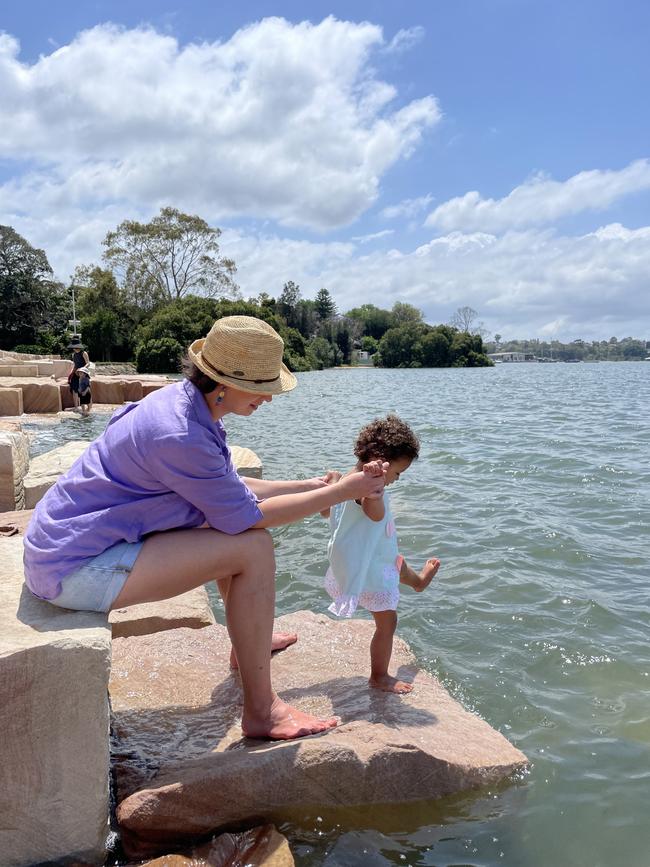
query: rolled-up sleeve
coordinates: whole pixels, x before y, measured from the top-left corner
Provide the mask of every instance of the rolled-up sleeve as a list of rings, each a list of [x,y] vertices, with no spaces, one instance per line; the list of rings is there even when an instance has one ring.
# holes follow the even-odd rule
[[[159,438],[153,443],[147,462],[150,471],[161,484],[185,499],[203,514],[207,523],[213,528],[232,535],[245,531],[257,523],[263,516],[255,496],[235,470],[227,447],[223,446],[202,425],[191,426],[185,437],[172,436]]]

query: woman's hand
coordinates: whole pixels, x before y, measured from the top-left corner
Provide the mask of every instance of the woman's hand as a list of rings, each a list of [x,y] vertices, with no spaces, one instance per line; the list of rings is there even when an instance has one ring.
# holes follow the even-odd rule
[[[389,465],[380,461],[373,461],[363,466],[363,470],[352,473],[342,478],[338,484],[344,486],[348,499],[378,498],[382,497],[385,480],[385,473]]]

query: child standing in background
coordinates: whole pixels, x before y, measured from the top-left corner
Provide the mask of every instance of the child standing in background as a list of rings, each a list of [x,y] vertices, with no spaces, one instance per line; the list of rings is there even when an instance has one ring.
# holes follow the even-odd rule
[[[441,564],[436,558],[428,559],[420,573],[416,573],[399,554],[395,526],[390,509],[388,495],[385,491],[382,497],[348,501],[334,506],[329,512],[331,535],[328,550],[330,565],[326,575],[325,586],[333,601],[328,610],[341,617],[351,617],[359,604],[370,611],[375,621],[375,631],[370,648],[371,666],[370,685],[388,692],[405,693],[412,691],[412,685],[390,676],[388,671],[397,619],[396,610],[399,599],[399,583],[405,583],[419,593],[427,587]],[[386,486],[394,483],[419,455],[419,442],[411,428],[394,414],[384,419],[376,419],[361,430],[355,444],[354,453],[358,460],[353,472],[374,461],[383,462]]]
[[[90,380],[90,371],[88,367],[84,366],[77,369],[76,373],[78,378],[78,382],[77,391],[81,408],[82,415],[88,415],[92,409],[92,396]]]

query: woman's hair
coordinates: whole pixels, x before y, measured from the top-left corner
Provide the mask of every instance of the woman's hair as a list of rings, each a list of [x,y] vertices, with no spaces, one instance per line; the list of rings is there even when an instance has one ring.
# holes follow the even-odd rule
[[[354,449],[355,456],[363,463],[377,459],[390,461],[405,457],[416,459],[419,454],[419,441],[409,426],[397,416],[390,413],[385,419],[376,419],[362,428],[357,438]]]
[[[208,394],[215,390],[219,383],[212,379],[200,370],[186,355],[182,361],[182,371],[185,377],[197,387],[202,394]]]

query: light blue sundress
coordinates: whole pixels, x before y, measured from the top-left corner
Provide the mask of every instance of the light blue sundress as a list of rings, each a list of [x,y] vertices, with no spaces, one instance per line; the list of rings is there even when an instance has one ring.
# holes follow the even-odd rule
[[[328,610],[341,617],[351,617],[359,605],[370,611],[396,610],[399,600],[399,574],[402,558],[399,554],[395,526],[390,508],[388,494],[384,493],[385,516],[381,521],[375,522],[366,516],[361,506],[354,501],[347,501],[330,508],[330,524],[331,536],[328,547],[330,565],[325,578],[325,588],[333,600]]]

